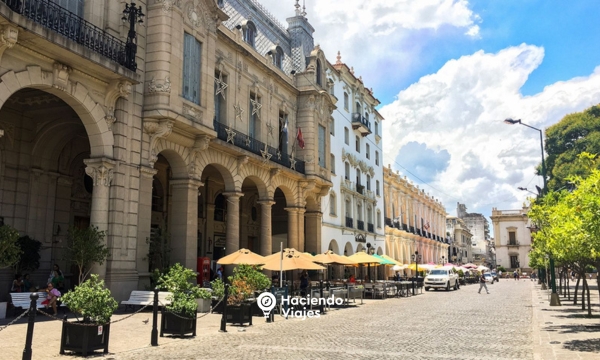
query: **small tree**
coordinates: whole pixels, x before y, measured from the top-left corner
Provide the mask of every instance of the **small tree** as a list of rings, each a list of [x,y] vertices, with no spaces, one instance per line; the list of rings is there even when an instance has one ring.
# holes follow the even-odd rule
[[[171,250],[170,243],[170,235],[166,226],[163,221],[163,226],[153,229],[150,237],[146,241],[149,246],[147,258],[149,265],[149,271],[153,271],[157,269],[161,274],[169,268],[170,264],[170,254]]]
[[[82,283],[73,290],[68,292],[62,296],[61,300],[68,306],[70,310],[83,316],[83,321],[87,323],[106,324],[110,322],[110,318],[118,306],[118,302],[113,298],[109,289],[105,288],[104,281],[100,280],[96,274],[92,274],[88,280]]]
[[[65,248],[65,260],[69,261],[77,266],[79,271],[79,283],[83,283],[91,271],[92,264],[96,263],[101,264],[110,256],[109,250],[104,243],[104,239],[106,235],[106,231],[101,231],[94,225],[84,229],[80,229],[75,227],[71,227],[68,232],[67,246]]]
[[[23,236],[18,239],[18,244],[22,252],[19,262],[14,266],[15,270],[15,273],[20,274],[27,272],[31,272],[39,269],[40,265],[40,254],[39,254],[42,244],[41,242],[31,238],[28,236]]]
[[[0,268],[6,268],[14,266],[15,264],[19,262],[22,252],[22,251],[18,243],[19,235],[17,230],[7,225],[2,225],[4,226],[0,226]]]

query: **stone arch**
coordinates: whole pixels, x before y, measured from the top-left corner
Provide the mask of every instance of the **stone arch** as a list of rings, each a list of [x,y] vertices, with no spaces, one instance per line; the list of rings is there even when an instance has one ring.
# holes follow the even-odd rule
[[[357,246],[356,253],[360,252],[364,250],[364,246],[363,245],[359,243]]]
[[[201,174],[208,165],[215,167],[222,177],[225,184],[225,191],[230,192],[237,192],[241,191],[243,179],[238,176],[234,178],[234,176],[237,172],[237,159],[228,155],[223,152],[217,152],[211,149],[199,152],[196,158],[196,173]]]
[[[32,167],[44,168],[44,164],[57,164],[62,148],[60,145],[63,145],[75,137],[81,128],[72,125],[81,125],[81,120],[73,118],[66,121],[56,122],[50,122],[44,125],[37,133],[33,143],[33,147],[31,151],[32,159]],[[54,149],[54,151],[49,151],[49,149]],[[47,170],[57,170],[48,168]]]
[[[240,178],[242,185],[245,179],[251,180],[256,186],[261,199],[269,199],[273,198],[273,194],[268,191],[267,185],[269,181],[267,172],[254,166],[250,166],[246,165],[240,169],[235,177],[237,183],[237,178]]]
[[[379,255],[383,255],[383,251],[381,247],[379,246],[377,249],[376,254]]]
[[[188,166],[190,154],[188,150],[183,146],[161,139],[157,142],[156,149],[156,155],[160,154],[164,156],[170,164],[174,180],[175,179],[184,179],[189,178]]]
[[[332,239],[329,244],[328,247],[328,249],[332,251],[336,254],[340,254],[339,250],[340,252],[339,246],[336,240],[334,239]]]
[[[349,256],[353,255],[354,253],[354,251],[351,242],[347,242],[345,245],[344,250],[344,255]]]
[[[75,111],[81,120],[86,130],[90,144],[91,153],[91,157],[102,157],[113,158],[113,151],[114,137],[106,121],[106,114],[102,105],[93,100],[85,86],[78,82],[67,82],[66,87],[60,87],[55,84],[55,79],[52,72],[42,70],[41,66],[28,66],[26,70],[16,73],[11,70],[0,77],[0,109],[15,92],[25,88],[32,88],[44,91],[54,95],[61,99]]]
[[[269,193],[273,195],[276,189],[280,189],[284,193],[286,200],[288,206],[297,206],[301,205],[296,195],[298,191],[297,190],[298,184],[293,180],[287,177],[277,176],[270,180]]]

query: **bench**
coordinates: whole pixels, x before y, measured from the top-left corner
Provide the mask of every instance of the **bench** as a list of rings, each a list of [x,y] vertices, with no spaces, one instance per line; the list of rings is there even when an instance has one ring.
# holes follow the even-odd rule
[[[10,293],[11,299],[14,309],[14,314],[16,315],[16,308],[29,309],[31,302],[30,298],[31,294],[38,293],[38,298],[36,302],[36,308],[46,308],[42,303],[47,297],[47,293],[43,291],[36,292],[16,292]],[[60,297],[57,303],[57,307],[63,307],[63,309],[66,309],[66,305],[60,302]]]
[[[134,306],[141,306],[152,305],[154,301],[154,291],[139,291],[136,290],[132,291],[128,300],[121,302],[121,305],[125,305],[125,310],[130,305],[134,310]],[[159,292],[158,294],[159,306],[164,305],[169,305],[171,301],[166,298],[173,294],[169,292]]]

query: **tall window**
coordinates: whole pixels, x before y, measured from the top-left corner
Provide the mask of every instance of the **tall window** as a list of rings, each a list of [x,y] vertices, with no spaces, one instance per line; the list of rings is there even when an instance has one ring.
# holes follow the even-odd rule
[[[260,108],[261,106],[260,101],[260,97],[253,93],[250,93],[249,109],[248,114],[249,112],[249,136],[257,140],[260,135]]]
[[[349,145],[349,131],[347,127],[345,127],[344,130],[344,136],[345,144],[348,145]]]
[[[380,196],[380,184],[379,180],[376,180],[376,195],[379,196]]]
[[[381,228],[381,214],[380,210],[377,210],[377,228]]]
[[[279,113],[279,130],[278,135],[279,133],[278,149],[283,155],[287,154],[288,136],[288,114],[280,110]]]
[[[347,162],[345,162],[345,179],[348,180],[350,179],[350,164]]]
[[[326,167],[326,151],[325,153],[326,143],[325,138],[326,132],[326,128],[321,125],[319,125],[318,141],[319,141],[318,151],[319,157],[319,165],[324,168]]]
[[[360,103],[356,102],[356,114],[357,112],[360,116],[361,112],[362,112]]]
[[[222,83],[228,83],[226,78],[220,71],[215,71],[215,79],[214,90],[215,98],[214,96],[215,114],[215,121],[223,123],[227,122],[226,121],[226,111],[227,107],[226,100],[226,87],[224,90]]]
[[[357,152],[360,153],[360,138],[361,137],[357,136],[355,138],[355,147]]]
[[[361,172],[358,168],[356,171],[356,183],[357,185],[361,185]]]
[[[335,136],[335,121],[333,117],[330,120],[330,135]]]
[[[370,159],[370,146],[367,142],[365,150],[366,154],[366,158],[369,159]]]
[[[377,121],[375,121],[374,124],[375,135],[379,135],[379,122]]]
[[[322,86],[322,78],[321,71],[322,73],[322,68],[320,60],[317,60],[316,69],[316,81],[317,85]]]
[[[333,193],[331,193],[330,196],[330,215],[336,216],[336,195]]]
[[[281,47],[277,46],[276,49],[272,55],[273,57],[273,64],[280,69],[284,68],[283,67],[283,63],[284,55],[283,51]]]
[[[253,47],[255,47],[256,28],[253,22],[249,21],[248,21],[243,29],[243,35],[244,41],[248,44]]]
[[[370,181],[371,183],[371,178],[369,174],[367,174],[366,179],[366,188],[367,190],[371,190]]]
[[[379,163],[379,155],[378,151],[375,151],[375,163],[378,167]]]
[[[331,170],[332,174],[335,174],[336,173],[335,168],[335,156],[332,154],[330,154]]]
[[[192,35],[185,33],[184,36],[184,48],[183,71],[183,81],[182,96],[186,99],[200,105],[200,88],[201,84],[200,80],[201,66],[201,43],[196,40]]]
[[[509,234],[509,245],[515,245],[517,244],[516,237],[516,232],[512,231],[510,231]]]
[[[509,266],[512,268],[519,268],[520,266],[518,258],[518,255],[514,256],[510,256],[510,261],[511,265]]]
[[[78,16],[83,17],[84,0],[51,0],[51,2],[55,3],[61,7],[66,9]]]
[[[347,112],[349,108],[349,106],[348,108],[349,102],[349,96],[347,92],[344,92],[344,108]]]

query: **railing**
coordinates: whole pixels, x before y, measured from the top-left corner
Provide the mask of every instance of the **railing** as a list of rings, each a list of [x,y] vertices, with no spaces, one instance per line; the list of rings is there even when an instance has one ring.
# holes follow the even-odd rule
[[[403,230],[408,232],[408,225],[406,224],[402,224],[402,228],[400,229],[404,229]]]
[[[520,245],[518,241],[508,241],[510,242],[506,245],[509,246],[518,246]]]
[[[363,116],[359,113],[353,113],[352,116],[352,124],[359,124],[363,126],[368,129],[369,133],[371,133],[371,127],[370,122],[367,118]]]
[[[400,224],[398,221],[394,221],[393,225],[394,223],[393,227],[397,229],[401,229]]]
[[[233,138],[233,145],[251,152],[262,157],[265,150],[265,145],[264,143],[249,136],[233,128],[236,134]],[[291,169],[292,168],[292,164],[291,157],[285,153],[279,152],[279,150],[267,145],[266,147],[267,153],[271,155],[270,160],[271,161]],[[215,121],[214,122],[214,127],[219,139],[227,142],[228,137],[227,130],[231,128],[225,124]],[[292,169],[303,174],[305,173],[305,162],[297,159],[298,158],[293,158],[295,163],[295,169]]]
[[[364,221],[360,220],[357,220],[357,226],[358,230],[364,230]]]
[[[370,223],[368,223],[367,226],[368,232],[369,232],[373,233],[374,231],[374,224]]]
[[[414,226],[410,226],[410,232],[414,234],[416,234]]]
[[[364,193],[365,187],[363,185],[357,184],[356,187],[356,192],[357,192],[362,195],[364,195]]]
[[[389,218],[386,217],[384,221],[386,226],[393,227],[392,220],[393,219]]]
[[[128,61],[126,53],[126,46],[125,42],[111,35],[64,8],[49,0],[0,0],[7,5],[10,9],[35,22],[74,41],[95,52],[114,61],[127,68],[134,71],[136,70],[135,61]]]
[[[353,218],[349,217],[346,217],[346,227],[350,228],[354,228],[353,222]]]

